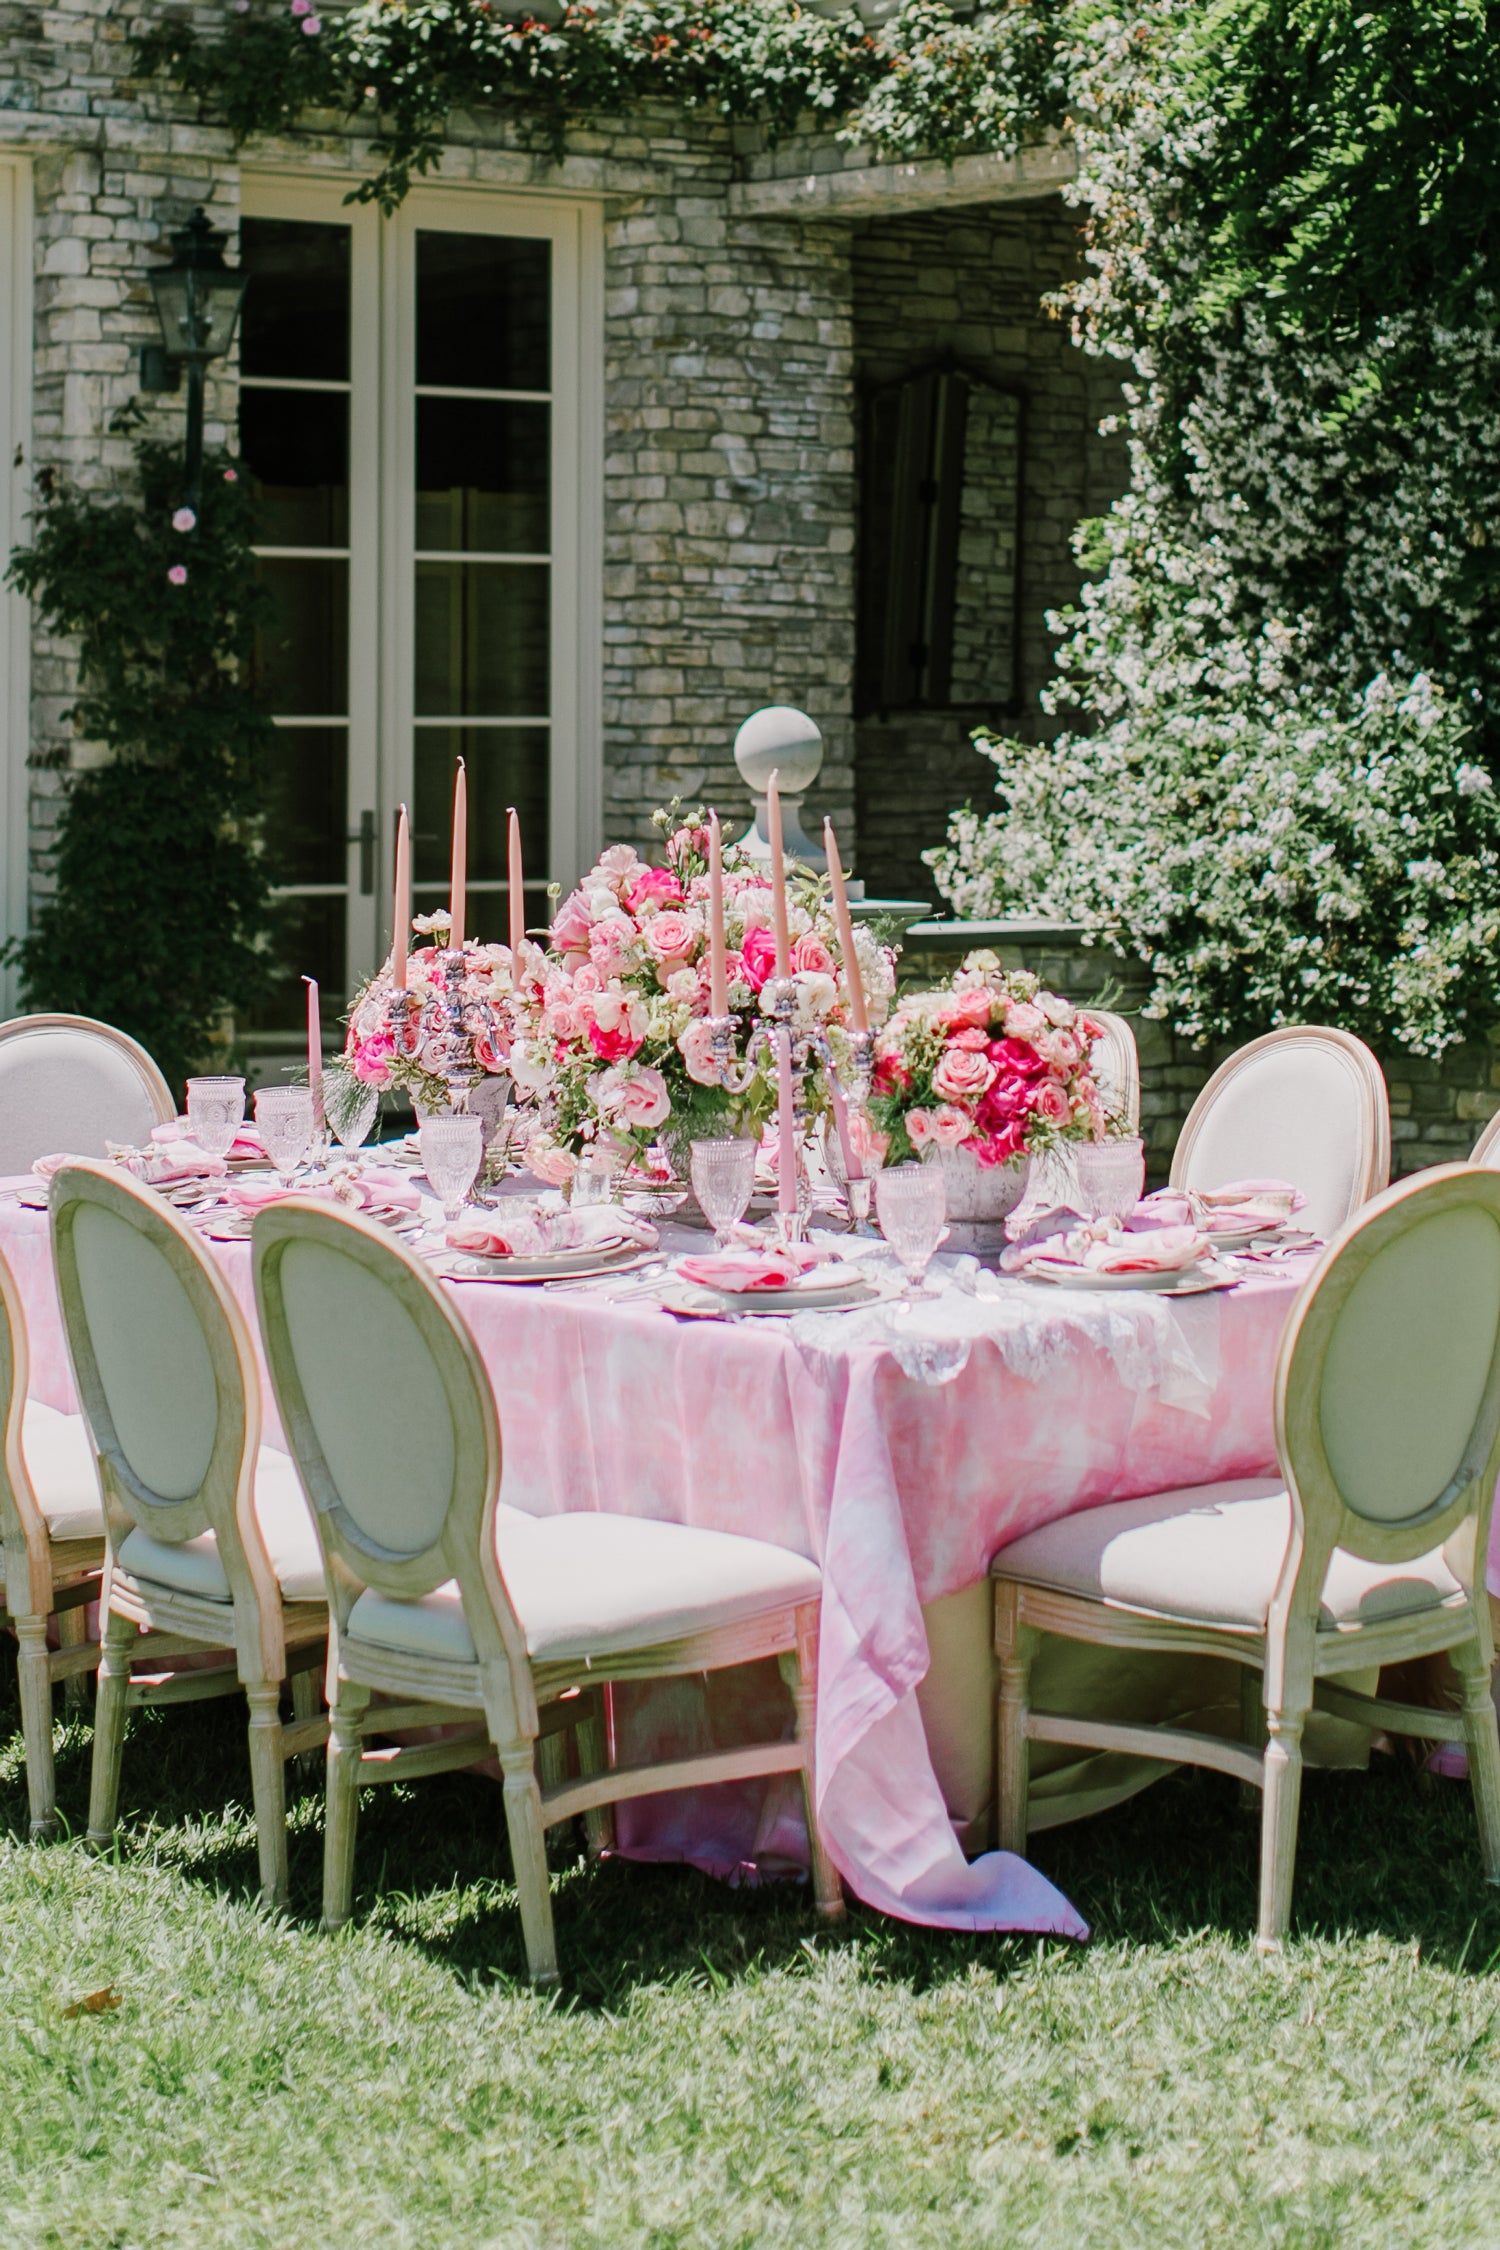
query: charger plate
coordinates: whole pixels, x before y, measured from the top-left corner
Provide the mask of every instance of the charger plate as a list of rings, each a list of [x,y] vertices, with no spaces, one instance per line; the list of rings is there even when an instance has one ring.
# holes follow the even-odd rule
[[[1086,1290],[1129,1290],[1168,1294],[1194,1294],[1234,1286],[1237,1277],[1207,1264],[1163,1273],[1105,1273],[1059,1261],[1033,1261],[1022,1277],[1061,1287]]]
[[[879,1301],[886,1291],[860,1274],[816,1289],[801,1288],[736,1292],[718,1291],[677,1278],[661,1293],[664,1309],[698,1317],[791,1317],[806,1310],[833,1311],[865,1306]]]
[[[433,1269],[441,1278],[484,1281],[505,1284],[538,1282],[562,1277],[579,1278],[622,1272],[657,1260],[661,1254],[631,1244],[610,1255],[594,1250],[579,1250],[542,1257],[485,1258],[475,1254],[445,1250],[432,1259]]]
[[[207,1214],[198,1224],[198,1230],[210,1239],[225,1242],[248,1240],[255,1214],[233,1210]],[[422,1214],[397,1206],[380,1206],[354,1214],[374,1220],[398,1235],[412,1236],[421,1233],[425,1224]]]

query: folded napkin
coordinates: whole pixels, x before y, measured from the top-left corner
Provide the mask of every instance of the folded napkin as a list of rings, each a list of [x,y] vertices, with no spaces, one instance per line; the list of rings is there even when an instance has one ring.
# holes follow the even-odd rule
[[[502,1209],[459,1219],[446,1228],[445,1241],[450,1249],[475,1256],[535,1258],[588,1250],[604,1253],[623,1248],[654,1249],[660,1237],[649,1222],[610,1205],[547,1213],[524,1203],[512,1211]]]
[[[421,1197],[406,1175],[392,1169],[370,1165],[355,1165],[337,1174],[331,1183],[329,1191],[333,1199],[356,1209],[397,1208],[413,1211],[420,1209]]]
[[[224,1200],[234,1208],[245,1213],[253,1213],[287,1199],[291,1195],[320,1191],[296,1188],[284,1189],[276,1179],[249,1179],[241,1177],[230,1179],[224,1191]]]
[[[1223,1213],[1249,1210],[1261,1215],[1283,1219],[1306,1207],[1308,1198],[1293,1183],[1278,1179],[1246,1179],[1225,1184],[1215,1189],[1191,1191],[1194,1204],[1219,1219]]]
[[[209,1156],[193,1143],[176,1139],[157,1142],[154,1138],[151,1147],[139,1150],[124,1144],[106,1143],[108,1154],[135,1178],[155,1187],[164,1187],[200,1178],[218,1179],[226,1171],[225,1159]],[[67,1153],[55,1153],[34,1159],[32,1170],[41,1180],[48,1180],[74,1157]]]
[[[1158,1227],[1143,1231],[1125,1231],[1107,1221],[1094,1221],[1060,1236],[1056,1234],[1011,1245],[1001,1254],[1001,1270],[1022,1274],[1038,1260],[1075,1266],[1099,1273],[1151,1273],[1187,1270],[1211,1249],[1206,1236],[1194,1227]]]
[[[758,1250],[748,1248],[728,1251],[717,1255],[691,1256],[679,1260],[675,1270],[683,1279],[715,1291],[736,1294],[785,1289],[818,1264],[826,1261],[832,1253],[805,1245],[779,1246],[767,1245]]]
[[[252,1158],[264,1159],[265,1152],[258,1128],[252,1123],[244,1122],[237,1130],[235,1139],[225,1154],[228,1161]],[[151,1140],[158,1143],[192,1139],[191,1121],[187,1116],[181,1116],[175,1120],[152,1128]]]

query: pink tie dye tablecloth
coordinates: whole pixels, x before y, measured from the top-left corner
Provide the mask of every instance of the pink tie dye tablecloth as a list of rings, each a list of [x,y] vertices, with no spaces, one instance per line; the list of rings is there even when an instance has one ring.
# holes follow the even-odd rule
[[[1168,1301],[1152,1294],[1063,1292],[960,1270],[930,1307],[729,1323],[675,1319],[647,1301],[463,1282],[451,1284],[493,1378],[505,1439],[503,1499],[533,1512],[607,1510],[757,1536],[813,1557],[824,1571],[817,1756],[820,1815],[835,1863],[865,1903],[924,1925],[1083,1933],[1072,1906],[1025,1862],[1002,1852],[964,1860],[934,1772],[915,1692],[929,1665],[922,1606],[981,1581],[997,1548],[1051,1519],[1126,1496],[1272,1469],[1271,1382],[1278,1340],[1304,1265],[1258,1271],[1232,1291]],[[683,1858],[727,1876],[785,1864],[806,1848],[793,1795],[761,1783],[640,1801],[619,1810],[619,1846],[636,1857]],[[74,1404],[48,1258],[45,1215],[1,1200],[0,1241],[27,1303],[34,1395],[62,1409]],[[621,1719],[634,1747],[688,1733],[720,1741],[773,1704],[764,1681],[704,1689],[688,1714],[679,1691],[653,1704],[649,1689]],[[213,1248],[253,1322],[247,1246],[216,1243]]]

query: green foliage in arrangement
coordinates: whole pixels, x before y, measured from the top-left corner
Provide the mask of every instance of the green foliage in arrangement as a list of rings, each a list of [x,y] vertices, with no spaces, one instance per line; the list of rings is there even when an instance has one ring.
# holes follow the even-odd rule
[[[209,456],[197,515],[179,506],[183,461],[177,448],[144,442],[137,447],[139,495],[99,497],[55,484],[41,495],[32,545],[13,556],[9,581],[33,600],[44,623],[78,641],[82,686],[72,717],[80,736],[109,755],[68,777],[55,854],[55,884],[27,937],[16,942],[26,1005],[102,1017],[140,1038],[175,1086],[211,1052],[224,1012],[251,1004],[264,986],[267,891],[259,834],[270,723],[250,681],[259,595],[254,583],[248,490],[229,457]]]
[[[1010,149],[1043,125],[1061,123],[1065,105],[1056,38],[1069,0],[1008,0],[960,23],[941,0],[911,0],[899,17],[872,34],[852,11],[830,20],[793,0],[581,0],[531,13],[496,0],[365,0],[335,21],[291,12],[282,0],[255,0],[207,42],[187,20],[173,20],[136,41],[137,64],[143,73],[165,72],[241,135],[286,129],[306,107],[370,113],[380,132],[378,169],[355,193],[388,209],[440,158],[450,110],[476,107],[515,110],[529,138],[559,154],[567,125],[651,99],[761,124],[774,134],[790,132],[807,113],[897,153],[939,155]]]

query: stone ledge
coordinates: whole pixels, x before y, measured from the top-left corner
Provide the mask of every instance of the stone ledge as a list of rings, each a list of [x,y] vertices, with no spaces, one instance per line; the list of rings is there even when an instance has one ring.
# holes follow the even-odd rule
[[[814,216],[849,217],[879,216],[951,206],[1034,200],[1056,192],[1076,176],[1076,157],[1072,145],[1051,137],[1010,157],[986,154],[961,157],[951,164],[931,159],[829,167],[827,140],[788,144],[774,153],[778,170],[763,177],[742,178],[728,189],[730,216],[750,218]]]

